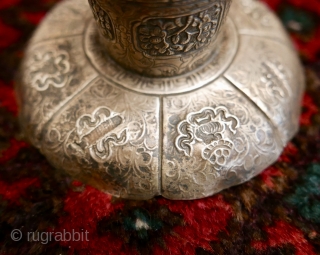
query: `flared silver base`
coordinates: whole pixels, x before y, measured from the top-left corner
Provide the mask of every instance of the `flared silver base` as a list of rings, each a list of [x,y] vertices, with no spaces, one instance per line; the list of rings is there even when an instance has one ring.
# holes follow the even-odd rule
[[[58,5],[42,23],[29,44],[22,66],[17,89],[21,107],[20,119],[23,129],[33,145],[39,148],[53,166],[86,183],[119,197],[133,199],[147,199],[159,195],[172,199],[194,199],[209,196],[231,186],[240,184],[257,175],[277,159],[286,143],[291,139],[298,129],[301,97],[304,89],[304,77],[298,58],[279,21],[262,3],[249,0],[239,0],[234,2],[219,40],[220,47],[208,61],[195,70],[186,74],[169,78],[147,78],[124,69],[110,58],[100,44],[99,36],[87,0],[67,0]],[[163,73],[169,67],[163,66]]]

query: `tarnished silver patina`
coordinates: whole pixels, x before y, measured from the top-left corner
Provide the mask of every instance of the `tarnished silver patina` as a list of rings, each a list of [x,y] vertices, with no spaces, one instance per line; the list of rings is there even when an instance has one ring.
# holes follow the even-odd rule
[[[170,199],[194,199],[209,196],[231,186],[245,182],[258,174],[275,161],[288,141],[292,138],[298,129],[301,96],[304,88],[304,76],[297,56],[280,22],[263,3],[251,0],[210,0],[67,0],[60,3],[44,20],[29,43],[22,66],[17,89],[21,107],[20,119],[23,129],[32,144],[38,148],[57,169],[67,172],[73,177],[118,197],[134,199],[148,199],[159,194]]]

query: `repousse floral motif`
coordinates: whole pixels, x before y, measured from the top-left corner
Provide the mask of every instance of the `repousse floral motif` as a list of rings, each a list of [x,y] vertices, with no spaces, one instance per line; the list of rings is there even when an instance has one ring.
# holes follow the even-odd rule
[[[90,5],[93,12],[94,17],[97,23],[99,23],[103,35],[107,38],[111,40],[115,39],[115,34],[113,25],[110,17],[107,12],[104,11],[96,2],[96,0],[89,0]]]
[[[208,44],[216,33],[218,29],[219,21],[223,12],[223,6],[217,3],[212,7],[206,10],[193,15],[190,15],[176,18],[148,19],[142,22],[137,28],[137,47],[146,54],[152,56],[166,56],[175,55],[196,50]]]

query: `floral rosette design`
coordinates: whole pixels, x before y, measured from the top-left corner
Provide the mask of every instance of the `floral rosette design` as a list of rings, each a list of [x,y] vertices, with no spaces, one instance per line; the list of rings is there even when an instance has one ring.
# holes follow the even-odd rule
[[[217,32],[219,21],[221,19],[222,11],[222,6],[219,4],[215,4],[214,6],[207,10],[194,15],[174,18],[153,19],[149,19],[141,23],[137,30],[138,34],[138,46],[146,55],[155,56],[163,56],[178,55],[185,52],[196,50],[208,44]]]

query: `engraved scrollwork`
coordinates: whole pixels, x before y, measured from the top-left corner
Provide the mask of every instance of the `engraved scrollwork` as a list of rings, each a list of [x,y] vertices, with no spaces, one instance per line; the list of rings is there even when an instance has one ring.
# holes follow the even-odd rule
[[[166,11],[168,6],[162,1],[164,12],[148,7],[155,4],[147,0],[148,5],[137,8],[117,8],[117,0],[89,0],[97,22],[104,32],[104,38],[99,37],[94,18],[87,19],[91,14],[86,1],[71,0],[62,4],[60,9],[70,8],[69,15],[78,15],[82,18],[60,20],[61,13],[55,10],[58,23],[47,19],[48,25],[42,27],[42,31],[61,28],[62,33],[56,33],[30,44],[23,70],[24,76],[22,82],[23,122],[32,141],[57,169],[63,169],[74,177],[97,188],[123,198],[144,199],[159,195],[175,199],[192,199],[208,196],[228,187],[239,184],[253,177],[277,159],[283,147],[283,143],[277,129],[291,131],[298,122],[296,106],[302,90],[302,83],[296,58],[284,43],[282,34],[272,16],[258,1],[244,0],[234,1],[233,13],[226,21],[221,38],[215,38],[230,1],[212,0],[205,1],[203,5],[198,1],[193,1],[191,8],[173,0],[170,11]],[[128,72],[127,67],[143,74]],[[81,7],[81,14],[73,5]],[[240,6],[247,1],[248,7]],[[159,23],[153,23],[158,16]],[[172,79],[168,75],[177,75]],[[159,77],[152,78],[144,75]]]
[[[61,49],[57,50],[53,50],[45,52],[36,52],[33,57],[29,65],[29,74],[32,86],[39,91],[45,91],[51,86],[58,88],[61,88],[65,86],[71,81],[72,77],[72,70],[69,58],[69,54],[64,50]]]
[[[239,122],[238,118],[230,114],[226,108],[221,106],[216,108],[204,108],[198,112],[188,114],[187,118],[178,125],[178,131],[179,135],[176,139],[175,144],[178,150],[183,152],[187,156],[192,156],[195,144],[200,142],[203,146],[201,154],[202,158],[208,161],[213,165],[217,165],[219,167],[226,165],[228,159],[234,146],[233,142],[229,139],[228,133],[235,134],[237,129],[239,126]]]
[[[121,165],[125,166],[132,165],[140,169],[146,167],[150,166],[152,159],[152,154],[145,148],[149,148],[143,144],[139,144],[139,140],[141,140],[144,135],[144,129],[139,122],[133,121],[125,125],[125,120],[123,116],[110,110],[108,107],[103,106],[98,108],[91,114],[84,114],[77,119],[75,126],[67,140],[69,140],[64,146],[69,156],[74,155],[78,155],[80,160],[84,159],[87,162],[91,161],[87,158],[87,154],[96,162],[100,164],[111,162],[112,158],[117,160]]]
[[[105,37],[111,40],[114,40],[115,38],[115,34],[113,25],[110,17],[109,14],[100,7],[99,4],[97,4],[96,0],[89,0],[90,5],[93,12],[94,17],[96,21],[100,26],[102,33]]]
[[[263,62],[261,68],[261,72],[262,76],[260,80],[261,80],[262,84],[263,84],[262,89],[266,89],[265,90],[268,95],[268,97],[273,98],[279,101],[287,100],[287,97],[290,96],[291,92],[288,82],[288,76],[286,71],[283,66],[280,62],[275,60],[276,61]]]
[[[57,167],[69,167],[67,172],[77,177],[78,169],[86,169],[87,178],[99,178],[106,182],[106,189],[115,194],[129,194],[128,190],[143,197],[157,192],[157,163],[158,147],[156,138],[157,134],[150,131],[157,130],[157,119],[154,113],[154,105],[157,100],[130,93],[124,93],[121,89],[109,85],[102,79],[95,79],[83,92],[81,99],[75,100],[70,107],[63,112],[46,131],[44,149],[47,154],[52,153],[56,155],[66,155],[62,157],[56,156],[53,163]],[[97,103],[95,107],[92,102]]]
[[[133,91],[156,95],[157,94],[169,94],[183,92],[197,88],[217,78],[220,74],[224,72],[234,57],[238,46],[237,33],[235,28],[229,19],[226,23],[226,28],[223,33],[223,43],[215,58],[197,72],[169,79],[165,78],[152,79],[138,75],[132,72],[128,72],[112,61],[105,55],[105,51],[95,46],[98,42],[96,34],[95,23],[90,23],[85,36],[85,50],[93,65],[98,69],[100,74],[115,82]],[[182,68],[189,68],[191,65],[173,66],[168,64],[161,66],[155,64],[151,58],[134,59],[135,54],[130,54],[131,47],[133,46],[130,40],[132,39],[126,30],[122,25],[116,29],[120,47],[116,43],[113,47],[113,50],[119,52],[121,58],[125,59],[128,65],[140,66],[144,71],[152,66],[159,72],[165,73],[165,70],[176,70],[177,73]],[[199,60],[197,52],[193,52],[192,58],[196,66],[198,61],[203,62],[203,57]]]
[[[201,92],[194,92],[187,95],[166,98],[164,106],[166,110],[165,115],[168,119],[165,129],[166,133],[164,141],[168,145],[164,153],[162,182],[164,186],[177,199],[196,195],[200,196],[206,196],[215,190],[215,192],[236,183],[241,183],[254,175],[258,165],[258,172],[267,165],[270,159],[275,160],[279,152],[279,139],[264,116],[259,114],[258,110],[249,103],[242,100],[238,91],[226,80],[222,80],[210,85]]]
[[[105,56],[109,56],[123,67],[133,70],[145,76],[156,77],[168,77],[186,73],[202,65],[212,57],[222,46],[221,39],[217,39],[217,35],[220,29],[229,7],[230,1],[210,0],[206,4],[200,5],[193,3],[189,6],[184,7],[183,10],[178,6],[171,6],[169,11],[156,11],[155,4],[152,8],[142,5],[131,5],[126,8],[119,8],[112,1],[102,2],[103,1],[90,0],[89,2],[94,14],[96,20],[103,34],[103,38],[96,37],[97,42],[104,48],[101,54]],[[136,15],[143,12],[143,16]],[[107,32],[112,34],[106,36]]]
[[[141,51],[147,56],[169,56],[182,54],[184,52],[190,52],[198,49],[208,44],[217,32],[219,23],[223,12],[223,7],[221,3],[217,3],[210,8],[204,11],[191,15],[174,18],[148,18],[135,27],[137,40],[135,41],[137,49]]]

